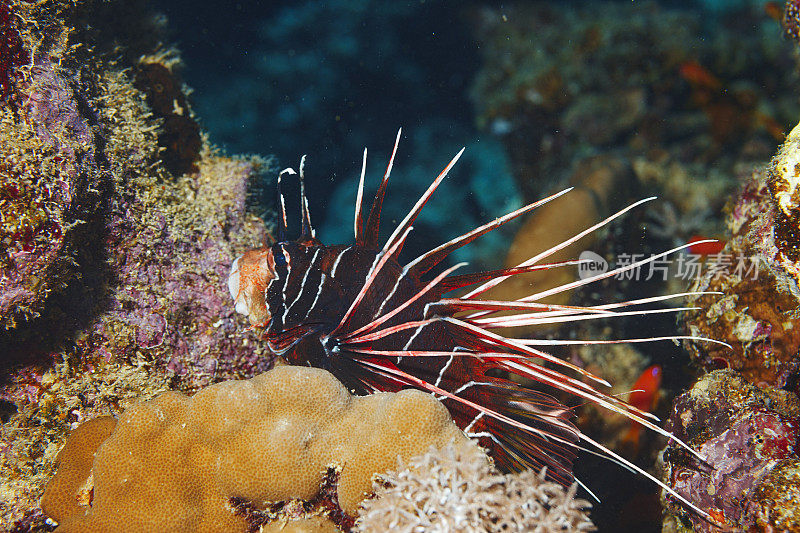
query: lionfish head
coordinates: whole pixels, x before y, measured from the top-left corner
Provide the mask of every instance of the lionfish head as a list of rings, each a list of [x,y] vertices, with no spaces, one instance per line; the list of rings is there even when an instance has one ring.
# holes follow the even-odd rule
[[[249,250],[233,262],[228,279],[228,286],[231,296],[234,300],[236,311],[248,317],[251,324],[258,327],[266,326],[271,317],[266,304],[265,295],[268,284],[275,278],[276,272],[275,256],[272,249],[268,247]]]

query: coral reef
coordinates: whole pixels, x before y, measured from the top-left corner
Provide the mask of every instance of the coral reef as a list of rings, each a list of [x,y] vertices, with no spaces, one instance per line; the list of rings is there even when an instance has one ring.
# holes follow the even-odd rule
[[[2,134],[0,205],[3,213],[0,236],[0,328],[7,329],[19,322],[39,316],[48,294],[80,276],[79,256],[87,241],[99,232],[96,221],[104,205],[111,181],[108,166],[116,156],[104,145],[107,121],[98,116],[101,109],[109,109],[100,102],[104,96],[103,71],[111,69],[117,41],[121,36],[143,31],[128,48],[135,56],[156,45],[161,33],[158,22],[151,16],[142,16],[141,2],[132,1],[109,17],[108,3],[50,0],[41,2],[4,2],[0,11],[0,24],[4,37],[2,61]],[[139,164],[155,156],[143,140],[135,148]],[[129,10],[139,13],[137,17],[123,20],[120,16]],[[95,26],[90,27],[88,17],[91,12]],[[99,38],[109,39],[113,34],[114,44]]]
[[[699,307],[679,319],[688,334],[723,340],[734,347],[693,341],[685,344],[704,371],[730,366],[754,384],[796,390],[799,342],[796,323],[797,296],[792,245],[799,225],[791,209],[781,209],[778,198],[792,197],[794,131],[778,156],[789,164],[774,162],[768,171],[759,170],[733,205],[726,229],[725,204],[744,178],[770,157],[798,115],[795,45],[781,37],[781,26],[761,5],[745,2],[708,12],[660,3],[602,4],[521,3],[473,9],[473,22],[480,44],[482,65],[471,89],[480,127],[503,141],[512,162],[512,171],[527,201],[590,173],[585,164],[595,160],[601,172],[615,172],[612,161],[619,161],[620,179],[607,184],[607,194],[619,207],[653,194],[660,200],[633,212],[601,234],[572,246],[562,259],[573,259],[587,249],[603,267],[621,266],[623,258],[640,258],[707,237],[723,239],[719,247],[694,247],[665,260],[663,277],[645,271],[573,292],[569,303],[584,305],[684,292],[689,282],[693,290],[723,292],[689,299],[688,305]],[[665,343],[611,350],[589,346],[564,350],[563,357],[594,370],[620,387],[615,392],[624,393],[648,363],[665,368],[660,400],[651,407],[661,414],[670,406],[670,391],[681,390],[694,380],[674,347]],[[544,207],[519,229],[507,263],[515,264],[548,245],[578,232],[615,208],[579,190],[574,202]],[[579,427],[641,464],[652,465],[659,443],[646,438],[637,446],[630,446],[630,425],[585,407],[577,410]],[[560,334],[572,339],[658,336],[673,329],[673,322],[653,316],[652,320],[616,319],[611,323],[570,324]],[[595,523],[610,530],[623,529],[619,517],[603,517],[606,508],[632,505],[645,492],[610,481],[607,487],[591,486],[605,503],[594,514]],[[574,280],[574,270],[533,275],[507,292],[520,295]],[[541,330],[513,331],[517,335],[547,335]]]
[[[783,18],[782,22],[785,29],[786,35],[795,41],[800,43],[800,7],[796,2],[788,1],[785,4]]]
[[[156,61],[152,62],[142,61],[134,76],[134,86],[145,94],[147,103],[154,115],[162,120],[161,128],[158,137],[158,145],[163,148],[161,158],[166,168],[173,174],[178,175],[199,170],[195,163],[199,157],[202,146],[200,129],[188,104],[186,96],[174,72],[166,65]]]
[[[142,350],[196,387],[218,376],[230,376],[264,367],[265,352],[232,335],[236,325],[223,288],[228,269],[225,265],[243,241],[244,234],[261,241],[264,237],[263,226],[244,212],[247,182],[257,171],[258,162],[207,155],[199,161],[200,172],[179,178],[172,187],[161,187],[157,205],[141,213],[141,218],[130,218],[132,205],[124,203],[111,213],[109,242],[117,267],[116,274],[120,285],[107,309],[91,332],[108,341],[107,349],[117,357],[133,359]],[[192,203],[185,203],[186,195],[191,195]]]
[[[674,489],[708,512],[711,517],[720,524],[737,530],[788,531],[798,524],[796,500],[791,499],[797,490],[798,464],[797,442],[800,435],[800,401],[794,393],[770,387],[759,388],[750,384],[736,372],[729,369],[714,371],[703,376],[691,390],[678,397],[666,427],[700,453],[703,463],[675,446],[668,446],[664,452],[665,475]],[[691,523],[695,532],[716,532],[718,527],[695,515],[687,515],[673,508],[683,522]]]
[[[231,378],[249,378],[272,365],[267,349],[235,314],[224,288],[228,266],[245,248],[271,240],[263,223],[250,212],[248,187],[271,168],[270,160],[225,156],[210,145],[194,113],[177,52],[164,47],[164,22],[137,0],[14,0],[0,3],[0,450],[0,529],[24,532],[49,529],[38,503],[68,433],[75,428],[45,502],[66,530],[85,520],[104,520],[113,470],[95,462],[119,452],[114,442],[146,455],[197,460],[177,419],[201,415],[185,406],[264,381],[212,383]],[[453,48],[450,18],[453,8],[379,2],[348,2],[348,15],[331,16],[343,3],[302,2],[271,11],[248,61],[251,76],[218,76],[217,92],[203,95],[204,106],[221,110],[208,121],[241,150],[276,149],[293,156],[305,146],[323,157],[309,159],[308,175],[322,176],[311,202],[329,204],[327,232],[346,231],[350,239],[353,187],[345,181],[330,195],[332,169],[376,135],[351,124],[372,122],[389,131],[396,127],[400,93],[414,94],[416,111],[427,120],[411,137],[414,165],[398,159],[397,171],[405,173],[389,196],[416,195],[430,168],[468,141],[467,171],[416,223],[433,245],[520,203],[518,188],[529,199],[568,181],[579,186],[567,203],[543,210],[519,232],[509,263],[531,256],[530,240],[542,246],[592,223],[631,197],[660,194],[668,203],[569,252],[596,246],[603,258],[637,249],[644,234],[650,246],[685,242],[694,235],[723,236],[722,206],[743,169],[769,156],[785,125],[797,117],[795,62],[777,24],[752,8],[720,10],[713,20],[647,3],[574,6],[536,3],[490,9],[466,8],[476,22],[485,63],[473,87],[480,125],[506,146],[517,183],[513,183],[498,143],[478,138],[465,119],[454,127],[450,116],[462,111],[465,71],[474,67],[469,51],[452,61],[441,61]],[[668,480],[685,494],[711,508],[714,519],[759,530],[798,528],[797,379],[800,342],[795,325],[800,291],[799,130],[794,130],[769,169],[757,170],[731,205],[725,249],[719,258],[706,257],[695,288],[726,293],[692,300],[702,308],[682,320],[690,333],[728,341],[734,350],[687,342],[695,360],[705,369],[730,368],[706,376],[678,402],[671,427],[719,468],[714,474],[671,447],[665,458]],[[436,498],[483,483],[494,483],[476,518],[512,529],[546,509],[549,521],[568,514],[575,527],[591,528],[581,502],[541,481],[535,472],[505,477],[465,450],[448,449],[409,462],[373,489],[382,495],[365,503],[364,525],[411,510],[396,494],[411,492],[457,521],[460,502]],[[210,507],[201,511],[243,530],[334,531],[349,524],[374,472],[397,467],[392,456],[380,465],[325,456],[306,479],[304,493],[206,492]],[[647,364],[676,360],[672,346],[645,352],[630,347],[565,349],[568,360],[601,372],[625,392]],[[128,439],[113,417],[133,431],[155,407],[174,408],[174,420],[152,425],[173,442],[156,450]],[[628,421],[607,419],[588,409],[579,412],[581,426],[615,449]],[[642,294],[616,281],[575,295],[577,303]],[[502,241],[490,241],[469,259],[483,265],[502,260]],[[703,528],[704,524],[673,507],[667,526]],[[222,472],[255,480],[269,469],[249,464]],[[237,453],[278,469],[304,456],[260,457]],[[714,260],[745,257],[744,270],[721,272]],[[425,58],[401,60],[414,38],[427,47]],[[217,454],[237,444],[217,425]],[[466,469],[481,477],[478,483],[446,475]],[[182,519],[173,507],[155,505],[156,515]],[[347,483],[353,466],[364,468],[357,489]],[[174,502],[201,497],[173,487]],[[396,219],[406,213],[391,201],[385,217]],[[341,403],[319,401],[312,406],[325,414]],[[601,332],[622,337],[642,323]],[[347,422],[349,437],[372,443],[373,433],[355,434]],[[405,458],[428,448],[422,439],[404,454]],[[648,234],[640,230],[643,217],[658,223]],[[569,338],[597,337],[573,326]],[[362,98],[361,84],[381,98]],[[664,380],[685,369],[673,363]],[[637,453],[649,457],[652,446],[646,442]],[[416,514],[417,521],[439,519],[431,514]],[[431,141],[449,135],[454,146]],[[529,279],[514,294],[531,292]],[[335,143],[341,150],[316,150]],[[323,37],[303,40],[312,30]]]
[[[691,390],[676,400],[668,426],[699,453],[706,465],[669,446],[664,453],[666,479],[675,490],[700,502],[717,522],[739,530],[771,531],[796,529],[800,523],[796,504],[799,460],[796,448],[800,431],[800,400],[797,395],[800,341],[796,326],[798,302],[798,266],[794,240],[798,225],[796,217],[800,126],[794,128],[769,165],[755,170],[745,182],[739,195],[731,200],[727,222],[729,234],[720,253],[708,259],[709,268],[695,280],[692,290],[718,293],[692,296],[690,302],[699,307],[682,318],[689,333],[723,340],[731,344],[731,349],[694,341],[686,343],[695,361],[705,370],[724,368],[701,377]],[[684,515],[674,507],[667,522],[672,527],[690,523],[694,531],[713,531],[707,522]]]
[[[248,531],[247,519],[232,513],[227,503],[232,497],[265,508],[289,499],[312,501],[319,492],[329,468],[338,474],[331,504],[341,511],[330,515],[341,523],[355,514],[359,503],[370,491],[373,474],[393,469],[399,457],[407,460],[433,446],[440,448],[452,442],[465,447],[468,440],[452,421],[445,407],[428,394],[414,390],[354,397],[332,375],[324,370],[282,365],[249,380],[228,381],[212,385],[189,397],[170,391],[150,401],[132,406],[115,422],[107,416],[79,426],[58,456],[59,470],[45,492],[41,505],[46,514],[60,523],[57,531],[115,531],[120,523],[139,531],[189,530],[198,531]],[[523,503],[532,492],[522,492],[517,503]],[[321,512],[320,508],[307,510],[309,515]],[[553,496],[553,506],[563,505]],[[542,495],[553,491],[542,487]]]
[[[775,530],[794,531],[800,530],[800,508],[796,505],[800,498],[800,460],[793,458],[781,461],[775,466],[757,487],[753,495],[753,502],[757,506],[756,517],[756,527],[765,531]]]
[[[798,371],[797,353],[800,348],[800,333],[795,326],[796,310],[800,306],[798,284],[799,264],[794,253],[794,235],[798,224],[795,213],[798,200],[795,190],[798,177],[796,162],[800,154],[800,128],[795,127],[768,167],[756,169],[744,185],[740,194],[732,202],[727,223],[730,235],[718,259],[719,267],[707,269],[704,275],[695,280],[693,289],[703,291],[720,291],[725,295],[720,298],[710,295],[695,297],[689,301],[702,309],[686,315],[685,325],[690,332],[723,340],[732,345],[733,350],[697,343],[688,343],[696,360],[708,369],[726,366],[741,372],[749,381],[783,388]],[[730,264],[721,264],[726,258]]]
[[[723,232],[718,215],[740,169],[767,158],[797,114],[797,104],[791,100],[796,85],[791,44],[781,40],[781,26],[765,14],[760,6],[739,6],[702,17],[695,11],[665,7],[655,3],[565,6],[543,3],[476,9],[474,20],[484,62],[471,88],[480,126],[503,141],[512,163],[512,172],[527,200],[538,198],[543,190],[565,182],[577,163],[589,155],[612,153],[631,162],[640,186],[616,191],[622,202],[651,192],[670,202],[680,220],[695,221],[691,226],[667,225],[670,240],[685,242],[694,234],[713,236]]]
[[[724,295],[716,298],[709,296],[692,299],[694,304],[703,309],[689,313],[685,320],[686,328],[694,335],[702,335],[725,341],[732,346],[732,351],[723,346],[714,347],[703,343],[688,343],[693,358],[707,369],[728,367],[740,371],[750,382],[784,387],[798,369],[797,353],[800,348],[800,340],[791,316],[786,314],[797,308],[797,301],[790,296],[776,289],[774,278],[762,270],[756,278],[733,274],[707,275],[696,285],[699,290],[722,291]]]
[[[104,415],[117,415],[133,401],[145,400],[169,389],[189,391],[224,378],[251,376],[272,364],[264,348],[252,343],[252,337],[241,332],[223,284],[229,264],[246,243],[270,238],[262,221],[249,212],[248,185],[270,167],[265,159],[227,157],[204,141],[176,73],[180,63],[175,54],[160,47],[162,21],[137,2],[44,1],[3,3],[0,21],[3,32],[16,31],[26,62],[8,64],[8,93],[0,110],[0,206],[0,368],[0,529],[33,530],[44,526],[38,501],[53,467],[53,459],[69,431],[82,421]],[[188,133],[175,136],[167,124],[176,117],[156,109],[156,92],[178,104],[171,109]]]
[[[798,266],[795,245],[798,170],[797,165],[800,143],[800,127],[795,127],[768,166],[756,169],[745,182],[739,195],[731,201],[727,223],[729,234],[724,248],[712,261],[712,266],[692,285],[695,291],[720,291],[723,296],[703,295],[690,299],[700,309],[686,314],[683,321],[686,329],[694,335],[708,336],[727,341],[733,349],[696,342],[687,343],[694,360],[705,369],[728,368],[703,376],[693,389],[676,400],[670,420],[673,430],[699,452],[709,466],[697,465],[675,456],[673,447],[665,451],[666,474],[672,487],[703,502],[716,520],[735,528],[763,531],[795,529],[799,523],[796,508],[798,457],[796,448],[799,434],[800,401],[797,396],[800,341],[795,325],[798,306]],[[693,518],[683,517],[673,508],[671,522],[690,520],[695,531],[707,531],[708,524]],[[726,257],[738,264],[723,265]]]
[[[117,424],[116,418],[109,416],[102,416],[84,422],[72,431],[65,446],[56,457],[58,468],[56,475],[49,481],[43,501],[45,513],[58,522],[65,518],[80,515],[91,505],[93,498],[93,482],[90,478],[96,451],[112,434]]]
[[[18,23],[13,14],[11,8],[8,4],[4,3],[0,6],[0,99],[5,100],[11,96],[15,80],[18,75],[18,68],[27,62],[28,57],[22,44],[22,40],[17,27]]]
[[[792,280],[778,279],[780,286],[786,286],[796,298],[800,298],[800,290],[798,286],[800,279],[800,267],[797,262],[800,258],[800,235],[797,230],[800,225],[800,148],[800,123],[791,132],[775,157],[767,171],[767,176],[772,208],[761,215],[759,223],[751,230],[757,234],[750,236],[760,254],[774,258],[778,272],[786,272]],[[774,226],[774,235],[771,240],[764,226]]]
[[[577,484],[568,489],[545,479],[544,474],[529,470],[513,474],[499,474],[493,467],[487,456],[474,445],[450,445],[442,449],[431,448],[426,454],[399,463],[397,470],[378,476],[373,486],[374,496],[362,502],[355,531],[365,533],[384,531],[413,532],[419,531],[444,533],[450,531],[477,532],[571,532],[592,531],[596,529],[588,516],[589,502],[575,498]]]
[[[75,262],[73,258],[76,236],[82,234],[80,226],[93,216],[99,204],[103,169],[98,165],[94,145],[95,140],[87,119],[80,115],[75,94],[67,79],[57,73],[53,64],[39,62],[28,70],[27,97],[29,104],[18,110],[9,105],[2,107],[0,121],[0,134],[2,138],[2,184],[0,188],[0,207],[2,211],[0,238],[3,244],[0,260],[0,328],[11,328],[19,320],[37,316],[47,295],[75,275]]]

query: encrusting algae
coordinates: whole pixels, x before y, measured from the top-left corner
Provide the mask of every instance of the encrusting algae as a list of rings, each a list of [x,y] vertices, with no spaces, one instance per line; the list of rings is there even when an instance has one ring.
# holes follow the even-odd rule
[[[8,90],[0,110],[0,341],[0,421],[0,530],[33,531],[47,527],[38,504],[45,483],[53,473],[53,460],[69,431],[82,421],[103,415],[118,415],[134,401],[145,400],[169,389],[191,391],[218,379],[251,376],[271,365],[267,352],[239,330],[222,281],[237,250],[267,234],[263,222],[249,211],[248,184],[269,169],[269,162],[260,158],[228,157],[219,153],[202,137],[183,145],[164,133],[165,117],[156,115],[148,102],[147,76],[136,78],[137,73],[148,68],[173,77],[173,86],[186,91],[177,74],[180,62],[175,52],[161,48],[164,21],[148,12],[140,2],[44,1],[4,3],[9,20],[0,17],[0,29],[18,36],[25,61],[5,71]],[[197,122],[187,102],[181,110],[182,122]]]
[[[326,532],[343,531],[591,531],[588,503],[545,479],[546,472],[499,473],[488,456],[462,434],[440,402],[416,390],[356,397],[324,369],[274,367],[270,351],[232,307],[225,288],[229,265],[245,248],[273,241],[262,222],[250,211],[248,187],[272,166],[267,159],[223,156],[205,138],[181,80],[178,52],[163,47],[163,19],[148,13],[139,1],[60,0],[11,1],[0,4],[0,299],[0,530],[65,531],[145,530]],[[679,400],[670,424],[677,434],[723,467],[732,465],[747,476],[746,488],[713,476],[720,497],[707,494],[711,474],[698,472],[687,451],[664,453],[667,483],[693,502],[713,504],[711,519],[763,530],[796,528],[798,410],[793,392],[797,371],[795,320],[798,296],[797,165],[780,165],[798,150],[796,130],[772,167],[756,174],[732,207],[730,250],[743,251],[765,268],[756,280],[724,276],[699,279],[700,288],[724,289],[724,297],[700,301],[705,308],[684,320],[689,333],[733,343],[733,353],[691,342],[695,358],[707,369],[726,364],[732,369],[709,374]],[[590,95],[584,102],[562,100],[566,82],[590,72],[545,68],[523,83],[525,90],[499,93],[523,103],[523,123],[513,122],[507,144],[518,168],[549,177],[554,157],[532,168],[521,157],[530,125],[542,117],[586,146],[624,141],[637,150],[646,145],[650,119],[641,88],[627,86],[608,99]],[[719,204],[731,179],[701,186],[676,154],[695,141],[691,134],[668,155],[651,149],[631,166],[637,180],[686,201],[677,210],[692,213],[714,193]],[[629,165],[605,154],[591,161],[572,209],[583,209],[587,225],[608,207],[605,197],[631,179]],[[614,58],[608,35],[587,19],[580,23],[585,39],[564,52],[580,58]],[[687,31],[669,32],[635,56],[648,62],[659,45],[670,68],[682,65]],[[634,376],[646,361],[617,345],[593,365],[622,367]],[[506,127],[514,103],[488,99],[481,118],[494,128]],[[673,506],[666,527],[703,529],[701,518]],[[543,155],[572,151],[543,132],[538,137]],[[482,77],[475,94],[487,94],[506,81]],[[634,23],[635,35],[659,16],[656,8]],[[628,85],[661,86],[663,65],[655,76]],[[581,345],[572,354],[593,371]],[[557,228],[560,208],[543,213]],[[525,185],[529,195],[542,189],[542,181]],[[751,125],[747,135],[765,136],[761,126]],[[755,400],[732,406],[737,394]],[[572,64],[556,52],[550,62]],[[538,235],[529,224],[518,236]],[[665,233],[676,240],[690,229]],[[751,453],[743,463],[732,450]],[[530,41],[523,31],[514,46]]]
[[[800,432],[800,402],[794,393],[769,386],[756,387],[732,369],[714,371],[702,376],[692,388],[676,399],[667,427],[700,452],[706,463],[702,466],[690,460],[674,447],[667,447],[663,454],[664,476],[677,491],[701,505],[721,525],[740,531],[795,531],[800,524],[800,509],[790,495],[797,494],[797,486],[792,484],[800,472],[797,443]],[[692,523],[693,532],[704,533],[718,532],[720,527],[690,515],[684,522]],[[676,524],[684,513],[669,505],[670,515],[667,524]]]
[[[800,433],[800,404],[797,397],[800,341],[796,321],[800,307],[799,270],[796,248],[800,147],[800,126],[794,128],[769,164],[755,169],[743,184],[740,193],[729,202],[726,242],[719,259],[739,257],[739,264],[728,271],[710,269],[694,281],[693,290],[721,292],[716,298],[706,294],[689,298],[698,307],[681,318],[685,329],[695,335],[706,335],[729,342],[729,349],[686,342],[693,360],[708,373],[700,377],[693,387],[675,400],[667,425],[703,456],[706,464],[700,465],[669,446],[662,454],[665,480],[677,491],[706,507],[718,523],[737,530],[792,531],[800,527],[797,499],[800,456],[797,444]],[[690,523],[694,532],[715,531],[711,525],[668,504],[665,531]]]

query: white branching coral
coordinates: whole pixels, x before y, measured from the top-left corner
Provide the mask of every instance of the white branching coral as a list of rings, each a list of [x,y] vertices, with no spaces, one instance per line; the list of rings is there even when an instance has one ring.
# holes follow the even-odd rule
[[[399,462],[398,470],[379,477],[374,484],[375,497],[362,502],[354,531],[360,533],[373,533],[390,531],[394,533],[497,532],[509,533],[518,532],[584,532],[597,530],[587,515],[591,505],[585,500],[575,498],[576,484],[565,490],[562,486],[544,479],[544,472],[527,471],[504,475],[495,470],[490,460],[480,448],[473,444],[450,445],[440,450],[432,448],[425,454],[412,459],[406,464]]]

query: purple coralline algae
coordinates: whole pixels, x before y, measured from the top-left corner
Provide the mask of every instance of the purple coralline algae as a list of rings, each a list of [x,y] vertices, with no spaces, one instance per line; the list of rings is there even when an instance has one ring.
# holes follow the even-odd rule
[[[218,158],[201,161],[199,173],[179,178],[176,188],[162,190],[161,198],[174,203],[145,210],[147,222],[134,214],[137,202],[114,201],[109,220],[107,243],[115,263],[118,286],[106,311],[90,331],[111,345],[116,358],[131,359],[143,352],[156,357],[171,371],[193,387],[205,384],[219,377],[231,377],[241,370],[265,369],[264,353],[238,337],[238,327],[226,294],[222,292],[236,242],[244,233],[263,240],[263,227],[245,216],[246,183],[258,170],[251,161]],[[194,203],[181,203],[180,193],[192,190]]]
[[[676,446],[669,446],[664,452],[666,477],[677,492],[702,508],[718,523],[741,530],[784,531],[800,525],[800,512],[792,502],[768,497],[780,484],[792,486],[798,474],[798,438],[800,434],[800,401],[794,393],[769,387],[761,389],[750,384],[733,370],[720,370],[704,375],[691,390],[678,397],[666,427],[698,452],[702,461]],[[696,532],[711,532],[718,530],[716,526],[696,515],[678,513],[680,519],[691,524]]]
[[[798,171],[796,164],[800,159],[800,129],[794,128],[770,164],[763,168],[757,168],[743,186],[739,195],[732,201],[727,222],[729,233],[725,247],[719,257],[710,261],[720,261],[727,257],[737,262],[728,269],[709,268],[704,275],[695,280],[693,289],[700,291],[720,291],[723,295],[702,295],[689,300],[701,309],[687,314],[684,322],[688,332],[727,341],[733,349],[692,342],[688,346],[695,359],[706,369],[729,367],[739,371],[752,383],[784,387],[793,380],[799,369],[800,332],[795,326],[795,311],[800,305],[800,264],[795,253],[797,224],[796,220]]]
[[[64,73],[57,72],[58,66],[46,60],[39,59],[31,69],[31,82],[25,103],[28,109],[28,117],[36,132],[37,137],[66,159],[91,158],[95,155],[93,134],[88,123],[89,120],[97,120],[93,115],[82,116],[78,109],[77,97],[70,87],[68,80],[63,77]],[[71,167],[68,171],[68,176],[77,177],[79,169]]]
[[[252,243],[270,238],[262,221],[249,211],[248,185],[269,170],[269,162],[261,158],[227,157],[204,141],[177,73],[180,63],[174,51],[161,49],[160,19],[149,14],[139,2],[111,2],[45,0],[4,4],[16,21],[27,61],[11,74],[10,95],[0,110],[0,206],[0,367],[0,530],[30,531],[47,527],[38,504],[45,481],[52,475],[54,457],[70,430],[82,421],[103,415],[117,415],[132,402],[149,398],[170,388],[188,392],[221,379],[250,376],[271,366],[271,359],[235,315],[224,282],[233,259]],[[159,106],[158,95],[176,103],[170,111]]]
[[[693,341],[686,343],[695,362],[704,369],[724,368],[702,376],[692,389],[676,399],[668,426],[700,455],[702,462],[670,445],[663,454],[667,482],[678,492],[698,503],[718,522],[737,530],[768,531],[798,530],[800,523],[797,501],[800,464],[797,447],[800,434],[800,401],[797,395],[800,341],[796,320],[800,293],[798,289],[797,222],[800,128],[793,129],[769,165],[756,169],[744,184],[739,195],[730,202],[727,223],[729,234],[721,254],[707,259],[711,267],[693,283],[693,291],[715,291],[689,298],[697,309],[685,315],[682,322],[689,333],[727,341],[731,348]],[[690,526],[696,531],[714,531],[712,524],[671,508],[668,524]],[[724,270],[713,265],[727,257],[735,259],[739,266]]]
[[[99,197],[96,193],[102,173],[95,159],[94,135],[85,117],[80,116],[76,99],[67,79],[48,61],[40,60],[26,70],[27,78],[19,83],[17,98],[21,103],[16,120],[11,111],[11,103],[7,104],[1,127],[4,140],[0,194],[2,217],[0,257],[0,328],[11,328],[19,320],[37,316],[47,295],[75,274],[72,237],[78,233],[73,229],[90,218]]]

